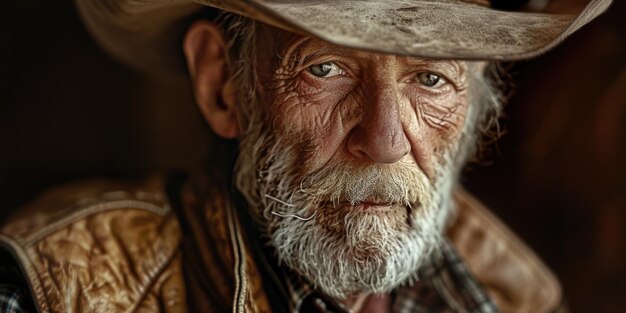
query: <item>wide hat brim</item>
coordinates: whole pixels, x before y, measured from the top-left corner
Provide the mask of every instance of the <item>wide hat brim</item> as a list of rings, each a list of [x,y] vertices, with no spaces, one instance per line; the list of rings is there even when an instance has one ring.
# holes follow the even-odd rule
[[[350,0],[346,1],[334,0],[143,0],[76,0],[77,6],[84,21],[98,42],[113,55],[143,70],[154,74],[177,75],[184,74],[184,65],[181,58],[182,34],[189,17],[206,5],[245,16],[288,31],[317,37],[341,46],[370,51],[429,58],[512,61],[534,57],[552,48],[581,27],[588,23],[607,9],[612,0],[552,0],[549,5],[538,12],[524,11],[504,11],[473,3],[482,1],[440,0]]]

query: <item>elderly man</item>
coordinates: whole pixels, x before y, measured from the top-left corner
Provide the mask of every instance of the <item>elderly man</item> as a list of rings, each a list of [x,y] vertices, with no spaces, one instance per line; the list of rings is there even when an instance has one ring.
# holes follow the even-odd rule
[[[3,226],[0,236],[6,259],[21,271],[5,274],[0,307],[45,312],[551,312],[561,308],[560,287],[551,273],[510,231],[458,185],[459,173],[468,158],[474,154],[481,134],[498,115],[501,97],[485,76],[488,60],[512,60],[535,56],[551,47],[604,10],[611,1],[595,0],[577,7],[556,1],[544,8],[545,1],[531,1],[522,10],[543,10],[552,14],[494,10],[487,1],[199,1],[213,8],[194,15],[199,7],[186,1],[78,0],[79,9],[96,38],[115,55],[153,73],[173,71],[179,66],[172,51],[179,26],[186,25],[181,45],[198,107],[217,137],[207,171],[199,174],[152,178],[140,183],[93,181],[54,189],[21,210]]]

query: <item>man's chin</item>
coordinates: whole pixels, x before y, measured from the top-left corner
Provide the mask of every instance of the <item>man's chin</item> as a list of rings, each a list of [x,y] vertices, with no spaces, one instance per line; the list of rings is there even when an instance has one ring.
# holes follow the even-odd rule
[[[374,293],[378,294],[390,292],[416,275],[419,266],[418,262],[409,262],[410,258],[402,260],[403,255],[391,255],[386,247],[365,244],[354,247],[348,248],[334,262],[339,266],[328,269],[320,268],[316,272],[324,274],[302,273],[304,277],[310,281],[326,295],[339,299],[344,299],[362,293]],[[326,251],[319,251],[319,253],[329,253]],[[403,265],[399,265],[403,262],[407,262]]]
[[[419,268],[438,242],[439,235],[434,227],[420,227],[434,223],[427,222],[428,218],[402,205],[337,208],[331,212],[317,211],[315,218],[308,221],[301,221],[297,231],[293,228],[283,229],[279,233],[292,235],[282,237],[283,242],[274,242],[281,260],[328,295],[337,298],[344,298],[360,292],[383,293],[392,290],[414,276]],[[411,227],[408,219],[409,215],[413,219],[423,218],[418,227]],[[419,215],[413,217],[411,213]]]
[[[326,231],[336,237],[337,241],[344,241],[349,247],[351,242],[357,239],[371,242],[371,239],[380,239],[381,237],[396,236],[400,233],[410,231],[411,220],[413,211],[410,206],[391,204],[360,203],[356,205],[346,204],[338,206],[320,208],[317,210],[316,217],[312,222],[318,225]]]

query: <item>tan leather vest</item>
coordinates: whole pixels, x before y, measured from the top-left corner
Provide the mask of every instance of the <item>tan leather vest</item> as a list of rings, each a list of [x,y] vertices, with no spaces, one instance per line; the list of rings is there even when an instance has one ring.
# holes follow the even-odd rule
[[[39,312],[170,312],[174,313],[191,311],[218,312],[225,310],[239,312],[269,312],[269,306],[256,265],[247,246],[236,217],[228,205],[217,204],[207,208],[204,220],[190,220],[195,239],[200,238],[200,262],[208,272],[213,295],[223,303],[212,302],[199,292],[193,277],[185,276],[183,269],[191,263],[183,260],[181,233],[177,218],[171,211],[162,179],[155,178],[136,184],[102,181],[93,181],[54,189],[20,210],[0,228],[0,245],[11,252],[26,277]],[[465,192],[457,192],[458,216],[448,235],[474,274],[486,288],[502,312],[550,312],[557,309],[561,300],[561,289],[553,275],[524,244],[478,202]],[[183,195],[183,201],[190,202],[195,200]]]

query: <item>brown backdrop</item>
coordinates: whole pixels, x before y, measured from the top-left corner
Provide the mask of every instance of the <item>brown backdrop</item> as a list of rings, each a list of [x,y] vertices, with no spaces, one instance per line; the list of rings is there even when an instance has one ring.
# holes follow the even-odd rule
[[[508,66],[515,86],[515,92],[506,110],[507,116],[502,122],[507,132],[496,147],[489,166],[473,165],[465,174],[464,183],[533,246],[554,270],[562,281],[573,312],[623,312],[626,307],[625,266],[624,254],[626,215],[626,38],[626,2],[617,0],[607,13],[557,49],[538,59]],[[80,23],[70,0],[48,1],[21,0],[0,2],[0,199],[0,218],[49,186],[81,178],[98,176],[117,177],[136,176],[157,170],[184,169],[201,163],[207,153],[205,134],[207,130],[191,103],[188,91],[179,92],[177,87],[147,79],[109,58],[92,41]]]

